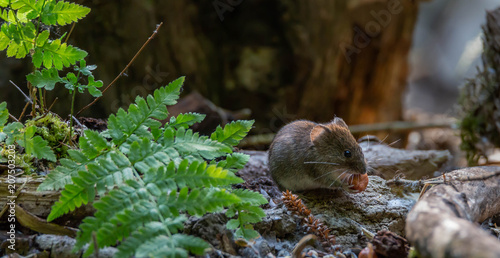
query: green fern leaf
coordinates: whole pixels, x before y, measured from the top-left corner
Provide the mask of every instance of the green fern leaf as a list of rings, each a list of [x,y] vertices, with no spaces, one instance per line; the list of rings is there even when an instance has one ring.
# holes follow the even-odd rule
[[[48,142],[45,140],[40,136],[35,136],[32,140],[32,146],[29,146],[33,149],[31,150],[28,149],[30,148],[26,148],[26,153],[30,154],[30,152],[36,157],[39,159],[45,159],[54,162],[58,161],[53,151],[49,145],[48,147]]]
[[[248,161],[250,157],[249,155],[241,153],[234,153],[226,156],[225,160],[220,161],[216,164],[219,166],[229,170],[230,171],[234,173],[235,173],[240,169],[244,168],[245,165]],[[213,161],[212,162],[211,164],[215,164],[217,162]]]
[[[6,22],[2,24],[1,28],[0,39],[0,50],[3,50],[7,48],[7,56],[9,57],[24,58],[29,52],[29,50],[33,48],[33,42],[35,35],[36,29],[33,23],[29,22],[24,24],[20,24],[18,25]]]
[[[46,6],[41,14],[42,22],[48,25],[65,25],[79,20],[86,16],[90,12],[90,8],[82,6],[77,4],[61,1],[56,2],[51,0]]]
[[[232,152],[232,149],[228,146],[222,143],[208,139],[208,137],[202,136],[200,137],[198,133],[195,133],[191,130],[186,130],[182,127],[178,129],[175,135],[175,140],[172,146],[182,155],[194,155],[198,154],[205,159],[210,160],[227,154]],[[165,131],[165,143],[170,143],[173,135],[173,129],[168,127]]]
[[[176,245],[180,244],[174,239],[174,236],[169,237],[160,235],[138,247],[135,253],[137,257],[188,257],[188,251]]]
[[[247,239],[254,239],[260,237],[260,234],[256,231],[255,231],[251,225],[246,225],[249,227],[247,228],[239,228],[235,233],[235,237],[241,237]]]
[[[237,219],[230,219],[226,224],[226,228],[230,230],[232,230],[236,229],[240,227],[240,221]]]
[[[206,187],[210,187],[225,186],[233,184],[245,182],[240,178],[226,170],[221,167],[217,167],[216,165],[207,166],[206,162],[200,162],[196,161],[189,164],[189,160],[185,159],[179,164],[176,173],[170,173],[172,180],[173,178],[180,189],[186,186],[191,188]]]
[[[229,124],[226,124],[224,128],[218,126],[215,132],[209,137],[213,140],[226,144],[230,146],[236,146],[248,133],[252,127],[254,120],[248,121],[241,121],[234,121]]]
[[[45,67],[49,69],[54,67],[58,70],[62,70],[64,67],[68,67],[75,64],[78,61],[83,59],[87,56],[87,52],[78,48],[72,46],[65,43],[61,43],[61,39],[55,39],[57,40],[47,42],[42,48],[43,49],[42,58],[42,62]]]
[[[242,204],[259,205],[267,204],[268,202],[265,197],[261,195],[262,194],[250,190],[244,189],[237,189],[232,191],[232,193],[240,198]]]
[[[208,212],[214,212],[219,211],[228,206],[239,202],[241,200],[234,195],[224,190],[216,189],[214,188],[194,189],[189,192],[189,188],[185,187],[178,192],[172,191],[168,196],[160,196],[158,202],[161,206],[162,213],[168,214],[173,211],[170,209],[175,209],[173,213],[179,213],[175,210],[181,210],[186,211],[191,215],[195,215],[200,216]]]
[[[189,112],[191,113],[184,114],[180,114],[176,117],[171,117],[170,121],[168,125],[173,127],[177,129],[181,127],[185,128],[186,129],[193,125],[193,124],[202,122],[206,116],[205,114],[193,113]]]
[[[184,225],[183,224],[186,219],[187,218],[182,215],[172,219],[167,217],[163,223],[159,222],[150,222],[146,223],[143,227],[140,227],[135,231],[121,243],[118,247],[118,253],[114,256],[119,257],[129,257],[134,255],[138,257],[136,251],[138,247],[156,237],[162,235],[166,235],[169,233],[174,234],[183,229]]]
[[[87,203],[88,203],[88,197],[90,191],[94,191],[94,188],[92,187],[83,188],[83,187],[73,184],[68,184],[62,192],[59,201],[55,203],[52,207],[51,212],[48,217],[46,221],[51,221],[60,216],[70,211],[73,211],[75,208]]]
[[[0,0],[0,7],[7,7],[9,5],[11,1],[7,0]]]
[[[243,205],[239,208],[241,209],[239,213],[238,214],[240,220],[245,222],[246,223],[256,223],[262,221],[262,217],[265,217],[265,214],[263,210],[259,207],[247,205]]]
[[[108,132],[115,144],[120,145],[129,137],[134,134],[152,139],[153,137],[147,128],[157,128],[162,125],[155,119],[162,120],[168,116],[168,112],[165,105],[174,105],[179,96],[184,78],[183,76],[164,87],[155,90],[154,97],[150,95],[146,99],[139,97],[136,98],[135,104],[130,105],[128,113],[122,109],[119,109],[116,115],[110,115],[108,122]]]
[[[51,191],[63,189],[65,185],[71,183],[71,177],[77,174],[80,169],[83,171],[84,167],[80,166],[72,160],[68,159],[61,159],[58,161],[62,164],[53,170],[46,176],[44,180],[37,189],[37,191]],[[73,149],[69,151],[74,151]]]
[[[95,161],[98,163],[91,163],[87,164],[88,171],[79,171],[77,175],[72,177],[73,184],[67,184],[61,194],[60,200],[54,204],[47,220],[50,221],[86,203],[93,201],[95,186],[100,193],[106,189],[110,189],[116,185],[120,185],[124,181],[134,177],[130,162],[128,160],[123,154],[113,151],[104,156],[102,156]]]
[[[54,162],[58,161],[52,149],[48,146],[48,142],[40,136],[33,136],[36,132],[36,126],[30,126],[25,129],[24,136],[17,140],[17,143],[24,148],[25,148],[25,152],[29,155],[33,155],[35,157],[39,159],[45,159]]]

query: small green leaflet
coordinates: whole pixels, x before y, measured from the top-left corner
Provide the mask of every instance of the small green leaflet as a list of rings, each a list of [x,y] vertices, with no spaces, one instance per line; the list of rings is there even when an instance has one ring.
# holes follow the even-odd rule
[[[53,68],[49,69],[45,69],[40,72],[38,70],[33,73],[27,75],[26,77],[27,79],[30,83],[38,88],[45,88],[46,90],[50,90],[54,89],[56,83],[61,82],[62,82],[62,78],[60,78],[57,69]]]

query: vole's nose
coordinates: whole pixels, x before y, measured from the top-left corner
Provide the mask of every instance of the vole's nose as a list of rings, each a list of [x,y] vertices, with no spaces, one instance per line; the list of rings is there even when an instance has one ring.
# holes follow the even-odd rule
[[[358,165],[356,169],[358,172],[358,173],[362,174],[366,174],[367,173],[367,169],[366,162],[362,162],[362,163]]]

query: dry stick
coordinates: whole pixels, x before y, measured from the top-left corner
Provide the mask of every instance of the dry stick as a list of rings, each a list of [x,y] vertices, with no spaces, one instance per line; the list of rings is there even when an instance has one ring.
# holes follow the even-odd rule
[[[20,121],[15,117],[9,113],[9,117],[15,121],[18,122]]]
[[[20,122],[23,117],[28,106],[29,106],[30,102],[27,102],[24,108],[23,109],[23,110],[19,118],[18,119]]]
[[[32,104],[33,104],[33,103],[32,99],[25,94],[12,80],[9,80],[9,82],[17,88],[28,101]]]
[[[76,23],[74,22],[73,21],[72,26],[65,40],[65,42],[66,44],[73,31],[75,27]]]
[[[49,107],[48,109],[49,113],[51,109],[55,103],[58,99],[58,98],[57,96]]]
[[[428,123],[416,122],[401,121],[378,123],[373,124],[355,125],[349,126],[349,130],[353,133],[373,132],[378,131],[389,131],[393,132],[400,131],[407,131],[424,129],[437,128],[453,128],[454,122],[450,120],[440,122],[432,122]],[[253,146],[258,145],[263,145],[270,144],[274,138],[275,134],[271,133],[269,134],[264,134],[252,136],[247,137],[240,142],[239,147]]]
[[[162,21],[160,24],[158,24],[155,30],[145,43],[142,46],[127,65],[115,78],[102,92],[102,94],[104,94],[110,86],[112,86],[128,69],[143,50],[154,37],[155,37],[163,23]],[[77,116],[82,112],[97,102],[103,95],[101,95],[101,97],[98,97],[93,101],[89,104],[84,107],[79,111],[77,112],[75,116]]]

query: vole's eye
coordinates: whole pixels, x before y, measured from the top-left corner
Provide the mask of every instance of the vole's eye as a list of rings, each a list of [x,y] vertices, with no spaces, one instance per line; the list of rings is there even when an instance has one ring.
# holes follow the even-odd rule
[[[344,155],[346,158],[350,158],[352,155],[350,151],[349,150],[345,150],[347,151],[344,151]]]

